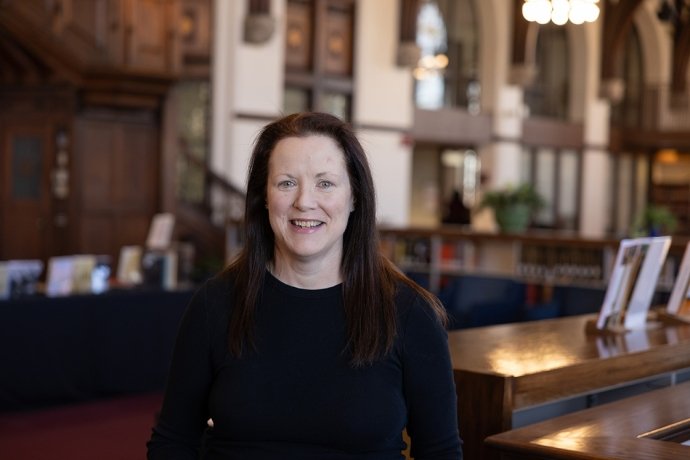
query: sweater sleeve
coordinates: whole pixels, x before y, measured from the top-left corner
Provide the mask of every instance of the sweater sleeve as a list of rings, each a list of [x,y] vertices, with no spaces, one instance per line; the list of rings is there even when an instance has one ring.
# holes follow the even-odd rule
[[[208,396],[212,378],[212,372],[207,306],[208,284],[193,296],[182,318],[174,349],[163,402],[160,414],[147,446],[147,460],[189,460],[198,458],[201,440],[208,418]]]
[[[455,460],[462,459],[462,450],[458,430],[457,407],[457,398],[447,339],[447,333],[433,311],[417,297],[404,324],[403,351],[403,377],[408,416],[407,430],[411,440],[411,453],[415,460]]]

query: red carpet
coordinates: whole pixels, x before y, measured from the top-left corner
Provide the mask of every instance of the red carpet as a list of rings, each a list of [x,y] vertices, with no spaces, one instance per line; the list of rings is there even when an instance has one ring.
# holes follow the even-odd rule
[[[0,458],[6,460],[144,460],[146,455],[145,444],[149,437],[162,398],[161,394],[148,394],[47,409],[39,411],[0,414]]]

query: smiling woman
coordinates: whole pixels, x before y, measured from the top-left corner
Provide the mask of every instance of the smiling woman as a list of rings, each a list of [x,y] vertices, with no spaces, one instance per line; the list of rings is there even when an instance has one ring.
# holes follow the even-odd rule
[[[279,280],[298,287],[328,287],[341,283],[340,262],[342,258],[343,238],[352,207],[352,193],[342,150],[331,137],[310,135],[306,137],[288,137],[277,143],[269,162],[267,193],[267,206],[270,224],[275,237],[275,247],[272,272]]]
[[[461,459],[462,455],[457,423],[455,386],[449,357],[444,311],[439,300],[404,276],[379,252],[374,186],[364,150],[349,126],[336,117],[318,112],[289,115],[266,126],[258,137],[250,163],[246,205],[245,246],[229,267],[202,287],[191,302],[181,324],[161,413],[148,446],[148,459],[185,459],[200,458],[303,459],[400,459],[405,446],[403,430],[411,437],[411,453],[415,459]]]

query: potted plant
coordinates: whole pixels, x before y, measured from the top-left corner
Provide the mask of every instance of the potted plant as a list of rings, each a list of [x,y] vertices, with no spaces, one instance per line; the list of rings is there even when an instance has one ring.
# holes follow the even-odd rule
[[[653,204],[648,204],[638,215],[634,222],[631,234],[634,236],[650,236],[671,235],[676,229],[678,224],[676,216],[665,206]]]
[[[528,227],[531,218],[533,214],[545,205],[545,200],[536,190],[531,184],[525,183],[517,186],[510,186],[500,189],[486,191],[483,196],[480,202],[480,208],[489,208],[493,209],[496,221],[501,231],[506,232],[519,232],[523,231]]]

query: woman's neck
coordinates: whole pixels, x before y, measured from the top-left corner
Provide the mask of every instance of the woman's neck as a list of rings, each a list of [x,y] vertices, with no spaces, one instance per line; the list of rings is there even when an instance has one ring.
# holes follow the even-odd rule
[[[324,260],[309,262],[304,262],[293,260],[284,260],[277,253],[275,259],[269,262],[267,268],[272,275],[282,282],[294,287],[306,289],[322,289],[331,287],[336,285],[342,283],[342,277],[340,269],[340,264]]]

